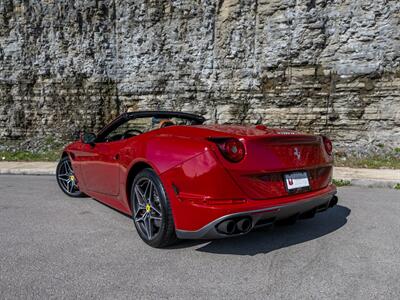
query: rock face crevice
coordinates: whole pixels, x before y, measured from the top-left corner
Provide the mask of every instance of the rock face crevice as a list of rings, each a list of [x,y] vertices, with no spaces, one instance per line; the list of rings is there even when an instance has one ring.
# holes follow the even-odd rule
[[[393,0],[251,0],[184,0],[44,1],[2,0],[0,4],[0,140],[23,140],[52,136],[63,141],[76,128],[97,130],[125,109],[166,109],[196,112],[205,116],[209,121],[222,123],[239,122],[283,127],[328,134],[335,140],[336,145],[350,151],[371,151],[378,145],[400,147],[400,2]]]

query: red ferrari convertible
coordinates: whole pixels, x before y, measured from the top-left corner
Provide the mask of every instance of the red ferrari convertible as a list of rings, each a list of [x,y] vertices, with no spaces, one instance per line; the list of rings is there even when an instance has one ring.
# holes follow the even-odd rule
[[[289,130],[269,128],[263,125],[249,126],[227,125],[202,125],[205,119],[197,115],[179,112],[143,111],[122,114],[97,134],[83,133],[79,140],[66,147],[57,168],[57,181],[63,192],[72,197],[90,196],[132,217],[139,236],[148,244],[155,247],[167,246],[179,239],[210,239],[241,235],[255,228],[279,222],[292,222],[300,218],[308,218],[337,204],[336,188],[332,183],[332,142],[325,136],[304,134]]]

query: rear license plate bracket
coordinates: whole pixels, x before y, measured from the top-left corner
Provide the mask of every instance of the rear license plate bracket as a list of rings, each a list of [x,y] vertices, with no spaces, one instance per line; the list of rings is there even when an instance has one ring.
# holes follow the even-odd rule
[[[283,174],[283,179],[285,186],[287,192],[291,194],[292,193],[296,193],[308,191],[311,189],[310,184],[309,176],[307,171],[294,171],[296,172],[292,172]]]

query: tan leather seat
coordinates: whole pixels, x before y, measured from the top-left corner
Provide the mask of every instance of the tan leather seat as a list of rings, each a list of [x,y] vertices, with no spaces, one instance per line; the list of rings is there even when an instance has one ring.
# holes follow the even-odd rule
[[[159,128],[162,128],[174,125],[176,124],[172,121],[168,119],[164,119],[166,120],[161,120],[159,124]]]

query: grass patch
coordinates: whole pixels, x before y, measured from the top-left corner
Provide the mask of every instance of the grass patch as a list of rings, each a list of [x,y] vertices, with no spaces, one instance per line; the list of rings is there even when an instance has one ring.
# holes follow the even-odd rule
[[[333,184],[334,184],[338,187],[349,186],[351,185],[351,182],[348,180],[338,179],[334,179],[332,180]]]
[[[394,189],[399,190],[400,190],[400,183],[396,183],[398,184],[395,184]]]
[[[49,150],[47,151],[40,152],[20,151],[0,151],[0,161],[56,161],[60,158],[61,152],[60,150]]]
[[[335,166],[342,167],[360,168],[383,169],[381,168],[388,169],[400,169],[400,159],[394,155],[388,155],[386,156],[374,156],[363,158],[348,157],[345,159],[341,159],[340,157],[335,160]]]

